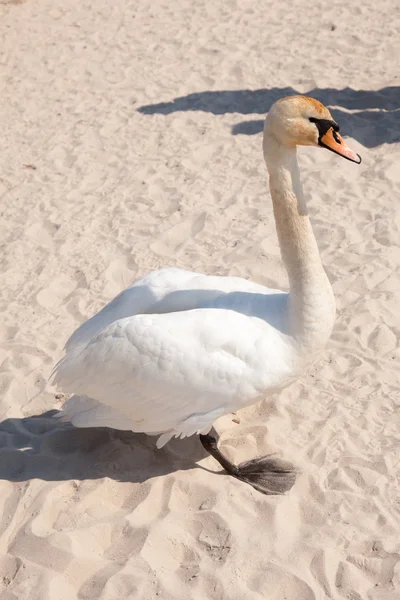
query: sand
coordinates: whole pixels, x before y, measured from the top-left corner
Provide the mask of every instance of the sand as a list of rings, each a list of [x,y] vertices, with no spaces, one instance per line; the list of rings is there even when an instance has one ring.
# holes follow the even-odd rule
[[[30,0],[20,3],[0,2],[1,98],[0,236],[1,386],[0,407],[0,598],[6,600],[222,599],[231,600],[398,600],[400,596],[400,427],[399,338],[400,242],[399,19],[394,0],[270,2],[102,0]],[[285,392],[239,413],[240,425],[229,415],[215,423],[223,449],[236,461],[275,451],[302,470],[292,491],[286,497],[264,497],[245,484],[218,473],[219,466],[203,452],[197,440],[176,441],[156,452],[153,438],[103,429],[75,430],[51,419],[64,400],[46,385],[49,373],[71,331],[133,280],[153,268],[171,265],[217,274],[239,275],[280,288],[288,284],[280,259],[261,149],[262,120],[274,99],[292,92],[308,93],[327,103],[363,162],[359,167],[324,151],[301,148],[300,165],[317,239],[338,303],[337,323],[327,351],[309,372]]]

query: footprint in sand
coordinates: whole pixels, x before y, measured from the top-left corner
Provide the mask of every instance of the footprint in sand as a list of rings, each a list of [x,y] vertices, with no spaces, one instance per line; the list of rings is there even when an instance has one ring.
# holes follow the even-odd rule
[[[122,258],[111,261],[102,276],[103,280],[106,282],[103,292],[104,295],[111,298],[130,285],[135,280],[136,272],[128,267],[126,258]],[[131,265],[133,261],[129,260]]]
[[[52,312],[58,308],[72,292],[76,289],[77,283],[76,281],[72,280],[66,275],[60,275],[51,281],[50,285],[46,288],[39,291],[36,297],[38,304],[44,308]]]
[[[204,211],[192,219],[187,220],[175,225],[160,235],[154,243],[150,245],[150,249],[158,255],[163,256],[175,257],[177,253],[181,250],[190,239],[194,237],[202,231],[205,225],[206,217],[206,213]]]
[[[368,341],[368,345],[376,354],[381,356],[386,354],[391,353],[397,348],[398,342],[396,334],[383,322],[376,327],[370,335]]]
[[[217,513],[213,511],[204,510],[197,515],[195,520],[192,521],[192,531],[200,544],[200,546],[205,552],[208,557],[213,561],[218,561],[221,566],[226,562],[227,558],[233,544],[230,527],[227,521]]]
[[[253,576],[249,582],[249,588],[255,592],[264,593],[267,600],[320,600],[306,581],[276,565],[270,564],[266,564],[264,568]]]
[[[55,233],[59,230],[59,225],[46,220],[32,224],[25,233],[26,236],[32,238],[38,245],[50,248],[54,246],[54,237]]]

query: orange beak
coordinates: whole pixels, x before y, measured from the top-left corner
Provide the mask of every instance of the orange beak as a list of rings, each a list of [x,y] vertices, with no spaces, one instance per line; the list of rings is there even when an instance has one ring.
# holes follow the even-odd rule
[[[349,160],[358,164],[362,163],[361,162],[361,157],[348,146],[345,143],[343,139],[338,132],[331,127],[326,132],[319,140],[319,145],[328,149],[335,153],[340,155]]]

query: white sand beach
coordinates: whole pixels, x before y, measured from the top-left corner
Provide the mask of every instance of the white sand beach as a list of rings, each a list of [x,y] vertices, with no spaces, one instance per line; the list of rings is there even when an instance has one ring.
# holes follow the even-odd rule
[[[0,506],[0,596],[2,600],[398,600],[400,596],[400,309],[400,137],[399,12],[395,0],[266,2],[103,0],[27,0],[23,2],[0,0],[0,243]],[[261,145],[263,120],[274,100],[294,92],[310,95],[328,106],[352,148],[364,158],[360,167],[315,148],[299,148],[299,160],[315,236],[338,303],[336,326],[325,353],[309,372],[285,391],[239,413],[240,424],[231,414],[215,422],[222,449],[236,462],[275,451],[301,471],[292,490],[286,496],[268,497],[224,474],[193,437],[155,450],[155,438],[105,429],[73,429],[52,419],[64,400],[46,381],[72,331],[135,279],[154,268],[177,266],[210,274],[238,275],[272,287],[287,289],[287,278],[280,257]]]

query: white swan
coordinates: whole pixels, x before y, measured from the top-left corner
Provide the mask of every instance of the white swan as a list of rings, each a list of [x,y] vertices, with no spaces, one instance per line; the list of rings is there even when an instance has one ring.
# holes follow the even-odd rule
[[[296,145],[323,146],[358,164],[362,159],[346,145],[338,133],[339,128],[326,107],[311,98],[293,96],[281,99],[272,106],[265,123],[263,148],[270,179],[270,188],[279,242],[290,285],[290,293],[273,290],[240,278],[208,276],[175,268],[168,268],[149,273],[123,292],[98,313],[78,328],[67,343],[65,356],[54,368],[53,381],[64,392],[77,394],[66,401],[60,416],[77,427],[107,426],[113,428],[160,435],[156,446],[161,447],[174,436],[184,437],[200,433],[203,445],[230,474],[249,483],[264,494],[284,492],[292,486],[295,476],[291,465],[262,457],[236,466],[220,453],[214,438],[207,434],[216,418],[251,404],[291,383],[317,356],[328,340],[334,323],[335,305],[332,290],[322,264],[307,212],[296,157]]]

